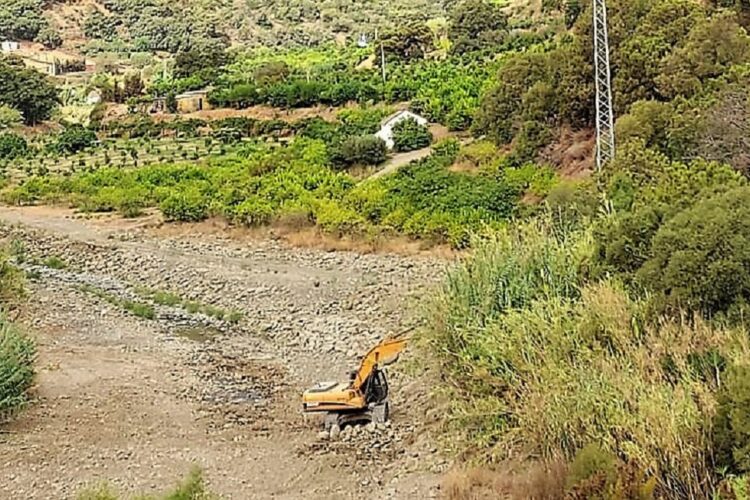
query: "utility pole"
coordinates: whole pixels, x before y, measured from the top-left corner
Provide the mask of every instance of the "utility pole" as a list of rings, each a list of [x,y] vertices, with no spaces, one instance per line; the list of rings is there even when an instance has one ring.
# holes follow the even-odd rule
[[[615,137],[613,112],[609,44],[607,22],[606,0],[594,0],[593,16],[594,20],[594,46],[596,97],[596,166],[599,171],[606,163],[614,158],[615,152]]]
[[[380,54],[381,62],[382,75],[383,83],[385,84],[387,80],[386,65],[384,49],[383,43],[380,39],[379,32],[378,28],[376,26],[375,35],[375,39],[377,43],[379,43]]]

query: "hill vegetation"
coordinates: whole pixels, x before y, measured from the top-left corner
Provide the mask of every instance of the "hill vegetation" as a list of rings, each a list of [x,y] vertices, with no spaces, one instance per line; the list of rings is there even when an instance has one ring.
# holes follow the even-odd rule
[[[82,24],[89,53],[117,53],[130,69],[103,71],[80,88],[57,92],[47,80],[7,58],[0,63],[0,99],[6,124],[0,138],[0,158],[8,176],[3,199],[12,204],[64,203],[88,212],[118,211],[129,218],[157,208],[168,222],[191,222],[217,216],[243,226],[317,227],[321,232],[376,240],[396,235],[473,250],[425,304],[422,344],[440,372],[438,388],[451,402],[445,424],[450,448],[487,465],[521,457],[529,462],[560,463],[566,472],[556,494],[576,498],[747,498],[749,397],[746,374],[750,363],[746,320],[750,291],[749,159],[750,11],[744,2],[614,0],[609,2],[618,143],[617,156],[599,172],[579,172],[573,180],[543,160],[569,130],[587,134],[594,127],[591,7],[576,1],[545,1],[537,17],[519,17],[512,8],[485,0],[444,3],[246,2],[234,17],[225,2],[164,3],[157,0],[111,0],[93,8]],[[456,136],[438,140],[425,128],[409,120],[394,128],[396,152],[423,149],[425,157],[385,176],[367,177],[392,155],[374,134],[391,111],[407,107]],[[234,116],[218,118],[165,116],[148,112],[156,102],[177,115],[179,93],[206,88],[208,103]],[[35,136],[19,126],[49,119],[68,105],[80,106],[92,89],[107,103],[89,105],[85,119],[58,116],[59,130]],[[36,38],[43,29],[36,6],[23,19],[7,14],[2,29]],[[105,114],[111,105],[127,108],[127,115],[111,120]],[[300,108],[321,116],[291,119]],[[257,117],[251,113],[272,108],[273,116]],[[33,99],[17,89],[32,84]],[[342,33],[349,42],[332,43]]]

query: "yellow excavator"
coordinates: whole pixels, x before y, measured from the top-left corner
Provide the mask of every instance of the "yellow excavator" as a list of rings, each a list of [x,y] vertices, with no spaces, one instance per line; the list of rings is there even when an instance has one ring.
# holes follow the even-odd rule
[[[384,423],[388,419],[390,410],[388,382],[384,370],[386,366],[396,362],[401,352],[406,348],[407,340],[404,336],[405,332],[396,336],[387,337],[367,353],[362,360],[358,370],[351,372],[349,383],[328,382],[319,384],[303,393],[303,411],[307,413],[326,413],[325,426],[327,430],[336,425],[342,428],[346,425],[373,423]]]

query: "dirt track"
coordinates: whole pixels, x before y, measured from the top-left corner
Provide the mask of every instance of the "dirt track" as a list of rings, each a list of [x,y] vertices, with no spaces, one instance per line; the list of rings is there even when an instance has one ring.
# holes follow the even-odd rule
[[[32,273],[29,302],[20,320],[39,341],[37,398],[15,422],[0,428],[0,498],[21,499],[73,498],[85,486],[105,480],[126,492],[160,492],[185,475],[193,463],[201,466],[211,489],[227,498],[428,498],[437,494],[438,476],[446,466],[422,431],[426,411],[422,384],[398,372],[392,374],[396,407],[392,427],[353,434],[340,441],[318,440],[318,421],[303,418],[299,410],[299,392],[316,381],[343,379],[361,354],[384,333],[408,324],[411,301],[439,276],[445,263],[428,259],[291,249],[273,241],[236,241],[215,236],[166,237],[135,223],[88,221],[71,217],[69,212],[43,208],[0,209],[0,218],[8,224],[0,230],[4,239],[22,241]],[[172,292],[194,301],[244,313],[237,325],[156,303],[154,319],[142,319],[90,292],[93,288],[125,300],[144,287]],[[68,266],[54,270],[34,263],[51,256],[61,257]],[[418,404],[402,405],[406,393],[419,395]]]

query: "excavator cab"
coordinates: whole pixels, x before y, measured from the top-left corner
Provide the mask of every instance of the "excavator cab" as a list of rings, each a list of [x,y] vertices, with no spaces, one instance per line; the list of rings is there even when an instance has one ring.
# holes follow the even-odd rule
[[[387,420],[390,412],[389,387],[384,367],[396,362],[401,352],[405,349],[407,340],[399,336],[386,338],[367,353],[360,363],[359,369],[349,373],[349,383],[335,383],[331,382],[319,384],[303,394],[303,411],[307,413],[326,413],[326,430],[335,425],[342,427],[347,424],[375,422],[380,423]]]
[[[375,369],[365,383],[364,393],[367,404],[380,404],[386,402],[388,397],[388,384],[386,375],[384,370],[380,369]]]

